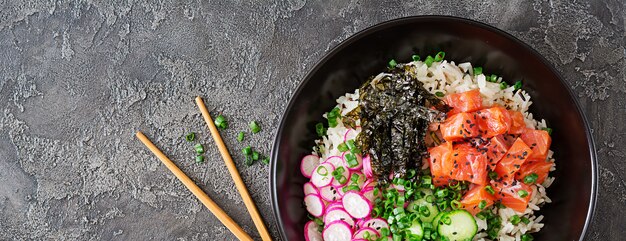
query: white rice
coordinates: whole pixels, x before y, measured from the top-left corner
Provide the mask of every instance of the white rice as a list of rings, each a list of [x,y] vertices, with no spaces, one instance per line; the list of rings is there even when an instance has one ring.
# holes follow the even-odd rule
[[[500,105],[509,109],[522,112],[524,117],[525,123],[528,128],[540,129],[547,127],[545,120],[537,120],[527,111],[532,103],[528,94],[522,89],[516,90],[513,86],[503,89],[499,88],[503,78],[499,77],[496,83],[486,81],[486,76],[482,74],[474,76],[471,63],[465,63],[457,64],[445,60],[441,62],[434,62],[429,68],[423,61],[414,61],[403,65],[409,66],[416,79],[421,82],[428,91],[434,94],[440,92],[445,95],[479,89],[482,97],[484,106]],[[543,216],[535,216],[534,212],[539,210],[545,203],[550,203],[551,199],[546,194],[546,189],[554,182],[554,177],[549,177],[541,184],[534,184],[532,196],[528,207],[523,213],[519,213],[512,209],[494,207],[492,211],[501,217],[502,223],[498,239],[504,241],[520,241],[523,234],[537,232],[544,226],[542,222]],[[318,146],[323,146],[323,151],[315,148],[315,152],[320,153],[323,160],[330,156],[341,155],[336,147],[343,142],[343,136],[347,129],[340,120],[335,128],[328,128],[327,135],[317,141]],[[343,116],[358,106],[358,99],[359,95],[358,89],[353,93],[349,93],[337,99],[338,106]],[[486,233],[487,225],[486,221],[475,217],[479,230],[473,240],[484,241],[489,240]],[[515,226],[508,220],[515,215],[527,218],[531,221],[527,224],[520,222]],[[377,82],[389,73],[381,73],[373,79],[372,84]],[[554,163],[553,152],[549,150],[548,159]],[[424,162],[423,168],[428,168],[428,162]],[[551,170],[555,169],[554,165]]]

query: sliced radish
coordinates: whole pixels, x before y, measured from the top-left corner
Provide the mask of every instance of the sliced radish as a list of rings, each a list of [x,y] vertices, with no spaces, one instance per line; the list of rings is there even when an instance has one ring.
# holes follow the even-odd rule
[[[324,162],[325,163],[331,163],[334,167],[338,167],[344,165],[344,164],[343,160],[341,156],[330,156],[332,157],[328,157]]]
[[[301,166],[300,168],[301,172],[305,177],[310,178],[313,172],[320,163],[320,158],[316,155],[308,155],[304,157],[303,157],[301,161]]]
[[[332,164],[328,163],[321,163],[316,169],[313,173],[311,179],[311,183],[314,185],[319,188],[327,186],[332,182],[333,178],[332,173],[335,169],[335,168]]]
[[[319,195],[314,194],[310,194],[305,196],[304,201],[307,211],[312,215],[316,217],[321,217],[324,213],[325,205],[322,199]]]
[[[323,232],[323,237],[324,241],[350,241],[352,237],[353,232],[349,225],[345,222],[340,220],[338,220],[331,223],[327,224],[325,229]]]
[[[303,185],[304,194],[305,196],[309,194],[318,194],[319,196],[319,190],[310,182],[308,182]]]
[[[372,208],[371,204],[361,193],[354,191],[348,191],[343,197],[342,202],[345,210],[353,217],[358,219],[360,218],[364,218],[369,216]]]
[[[322,236],[322,235],[319,230],[319,225],[313,221],[310,221],[306,223],[304,228],[305,238],[306,241],[323,241]]]
[[[345,157],[345,152],[343,156],[342,154],[343,161],[345,166],[348,166],[350,170],[354,171],[361,170],[363,168],[363,164],[362,157],[360,155],[356,155],[357,166],[349,167],[348,163]]]
[[[349,140],[354,140],[358,134],[357,130],[351,129],[349,129],[345,132],[344,137],[344,142],[347,142]]]
[[[355,223],[353,219],[347,212],[342,209],[334,209],[333,211],[327,212],[327,213],[324,217],[324,223],[331,223],[337,220],[340,220],[345,222],[349,225],[351,229],[355,229]]]
[[[349,183],[349,178],[351,174],[347,167],[342,165],[343,166],[336,166],[335,171],[338,172],[341,170],[341,176],[339,176],[339,179],[335,178],[333,178],[333,180],[331,183],[331,185],[337,188],[343,187]]]
[[[371,165],[371,159],[369,155],[367,155],[362,158],[363,172],[368,178],[372,178],[373,177],[373,173]]]
[[[362,190],[363,196],[367,199],[372,203],[374,203],[376,198],[382,198],[382,192],[377,188],[369,187],[369,188]]]
[[[366,228],[362,228],[355,232],[355,233],[353,236],[354,239],[366,239],[366,236],[370,239],[373,237],[375,239],[377,239],[380,235],[380,233],[374,229],[373,228],[365,227]],[[370,235],[366,235],[367,232]]]
[[[343,205],[341,201],[335,201],[337,202],[332,202],[327,205],[326,208],[329,209],[338,208],[343,209]],[[329,211],[328,209],[327,212]]]
[[[374,219],[370,219],[363,224],[362,228],[367,227],[372,228],[377,231],[380,232],[381,229],[386,228],[388,229],[389,227],[388,222],[381,218],[372,218]]]
[[[340,194],[335,187],[331,186],[328,186],[320,188],[320,194],[322,198],[326,201],[331,202],[333,202],[341,199],[342,195],[340,195]]]

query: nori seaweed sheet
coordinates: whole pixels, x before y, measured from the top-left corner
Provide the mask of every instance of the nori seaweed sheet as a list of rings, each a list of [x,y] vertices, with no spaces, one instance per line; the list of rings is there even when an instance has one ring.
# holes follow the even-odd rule
[[[374,77],[370,78],[360,89],[359,106],[344,117],[344,124],[354,127],[355,118],[360,118],[362,131],[357,137],[356,142],[364,153],[368,153],[372,161],[372,170],[379,182],[386,183],[391,173],[396,177],[405,177],[407,169],[415,169],[421,166],[421,160],[427,152],[424,140],[429,124],[435,121],[442,121],[446,117],[445,113],[450,109],[446,104],[424,88],[422,83],[415,78],[408,70],[409,66],[399,65],[390,72],[390,74],[374,82]]]

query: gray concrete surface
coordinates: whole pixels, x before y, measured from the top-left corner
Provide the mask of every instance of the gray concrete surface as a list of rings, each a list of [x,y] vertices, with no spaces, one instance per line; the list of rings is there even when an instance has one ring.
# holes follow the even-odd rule
[[[548,58],[569,81],[591,122],[598,150],[600,179],[597,211],[587,238],[591,240],[619,240],[626,236],[626,84],[624,2],[619,0],[570,2],[557,0],[483,1],[370,1],[356,0],[320,1],[174,1],[164,0],[112,1],[90,0],[68,2],[28,1],[0,1],[0,14],[0,239],[39,240],[234,240],[233,236],[132,136],[136,130],[143,130],[249,232],[254,233],[254,227],[194,105],[193,96],[206,96],[213,113],[221,112],[229,118],[231,126],[223,135],[240,164],[242,157],[238,150],[244,146],[234,140],[238,131],[246,128],[248,120],[259,120],[264,131],[245,140],[266,154],[270,151],[272,132],[289,98],[305,74],[324,53],[351,34],[377,23],[402,16],[436,14],[461,16],[489,23],[522,39]],[[250,168],[238,166],[271,231],[276,234],[268,193],[268,166],[257,164]],[[206,164],[194,164],[192,146],[181,138],[188,131],[196,131],[208,150]]]

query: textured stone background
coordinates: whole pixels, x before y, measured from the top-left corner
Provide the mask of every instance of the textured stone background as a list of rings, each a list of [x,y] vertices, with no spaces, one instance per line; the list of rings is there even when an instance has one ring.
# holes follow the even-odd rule
[[[266,154],[270,149],[272,133],[289,98],[303,76],[324,53],[351,34],[377,23],[402,16],[437,14],[461,16],[489,23],[518,37],[546,56],[569,81],[591,122],[599,156],[599,199],[594,219],[588,236],[588,240],[619,240],[626,236],[626,84],[624,2],[619,0],[599,1],[499,1],[376,1],[344,0],[327,2],[294,0],[278,2],[258,0],[248,1],[208,1],[130,0],[117,3],[97,0],[61,2],[3,0],[0,6],[0,239],[139,240],[147,239],[230,240],[235,238],[132,136],[136,130],[143,130],[249,232],[254,233],[254,227],[192,101],[195,95],[206,96],[214,113],[222,112],[230,119],[231,128],[222,133],[232,151],[244,147],[233,139],[253,119],[259,120],[265,131],[246,140]],[[257,164],[251,168],[239,167],[270,229],[275,230],[268,194],[268,166]],[[192,145],[180,138],[188,131],[196,131],[208,150],[206,164],[193,163]],[[235,158],[241,160],[240,152],[234,151]]]

